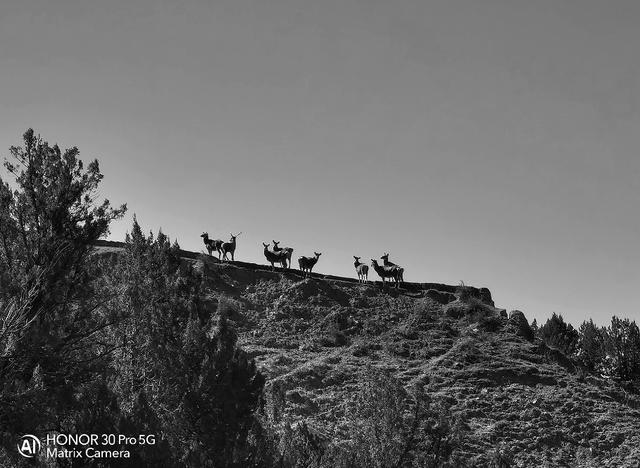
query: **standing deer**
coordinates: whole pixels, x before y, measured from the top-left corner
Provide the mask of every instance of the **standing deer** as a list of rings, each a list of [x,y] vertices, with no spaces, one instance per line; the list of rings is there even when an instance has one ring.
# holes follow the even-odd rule
[[[291,259],[294,249],[290,247],[284,247],[282,248],[277,245],[281,242],[273,240],[272,241],[274,245],[273,250],[274,252],[278,252],[282,251],[286,252],[286,257],[288,261],[288,265],[287,268],[291,268]]]
[[[396,264],[388,260],[389,254],[390,253],[384,253],[384,255],[380,257],[383,261],[385,267],[392,267],[394,266],[399,268],[401,272],[401,274],[400,281],[404,281],[403,278],[404,268],[403,268]]]
[[[313,268],[319,259],[321,253],[314,252],[315,257],[309,257],[303,256],[299,257],[298,262],[300,270],[304,272],[306,277],[311,273]]]
[[[399,288],[399,284],[401,280],[403,272],[403,268],[396,266],[386,266],[378,264],[377,260],[371,259],[371,265],[379,276],[381,277],[384,289],[385,278],[393,279],[396,283],[396,288]]]
[[[365,264],[361,262],[360,261],[360,257],[354,256],[355,262],[354,261],[354,266],[356,269],[358,276],[359,282],[363,282],[363,283],[368,281],[368,275],[369,267]]]
[[[237,235],[230,234],[231,237],[229,242],[222,243],[221,249],[223,256],[223,260],[228,261],[227,254],[230,253],[231,255],[231,261],[235,261],[234,259],[234,255],[236,248],[236,239],[241,233],[235,234]]]
[[[276,252],[269,249],[269,243],[263,243],[264,249],[264,254],[266,258],[271,264],[273,271],[274,269],[274,263],[280,263],[281,267],[285,268],[287,263],[287,253],[283,250]]]
[[[200,237],[202,237],[205,245],[207,249],[209,255],[211,255],[213,251],[217,251],[220,260],[222,254],[221,249],[223,241],[219,239],[210,239],[207,232],[203,232]]]

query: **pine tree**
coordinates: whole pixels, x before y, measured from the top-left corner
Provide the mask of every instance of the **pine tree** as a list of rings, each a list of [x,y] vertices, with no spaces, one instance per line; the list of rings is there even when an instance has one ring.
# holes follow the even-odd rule
[[[605,355],[604,342],[604,337],[599,328],[591,320],[584,321],[579,329],[579,337],[577,349],[578,358],[587,369],[592,372],[599,368]]]
[[[539,328],[539,335],[542,340],[550,346],[557,348],[566,354],[571,355],[575,352],[578,339],[578,333],[571,324],[567,324],[561,315],[559,315],[554,312],[544,325]]]
[[[636,323],[627,319],[621,319],[615,316],[612,319],[610,327],[607,328],[607,334],[605,339],[607,352],[612,361],[613,372],[618,379],[625,381],[640,380],[640,331]]]
[[[14,445],[10,433],[35,432],[42,428],[59,427],[75,418],[85,405],[74,398],[90,393],[87,389],[98,384],[98,378],[108,360],[110,348],[95,341],[95,334],[110,325],[112,317],[99,306],[105,300],[97,288],[95,262],[90,261],[93,242],[108,233],[110,222],[121,217],[127,208],[123,206],[114,210],[107,199],[97,204],[97,190],[102,178],[97,160],[92,162],[85,169],[76,147],[62,151],[57,145],[51,146],[29,129],[24,135],[24,146],[10,148],[10,156],[4,165],[13,180],[0,180],[0,321],[6,325],[0,335],[0,427],[2,443]]]
[[[144,236],[135,218],[132,230],[128,236],[126,251],[112,271],[114,289],[125,288],[125,294],[117,297],[118,306],[127,315],[112,338],[120,340],[121,347],[114,359],[114,390],[122,401],[129,427],[154,426],[159,433],[164,433],[169,449],[162,464],[166,466],[245,466],[251,454],[248,439],[255,422],[254,414],[260,402],[264,380],[254,364],[238,346],[235,330],[226,320],[223,313],[208,309],[202,299],[206,293],[201,276],[179,257],[179,247],[164,234]],[[149,411],[140,413],[141,420],[133,413],[142,397],[148,404]]]

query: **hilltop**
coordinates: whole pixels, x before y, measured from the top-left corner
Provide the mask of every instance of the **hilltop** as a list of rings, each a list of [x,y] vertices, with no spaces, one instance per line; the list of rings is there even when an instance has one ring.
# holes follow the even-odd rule
[[[3,206],[0,241],[0,466],[17,467],[32,465],[34,455],[46,466],[198,467],[259,468],[348,468],[514,466],[639,466],[640,330],[634,322],[613,316],[610,328],[584,322],[578,332],[555,315],[534,331],[522,312],[500,309],[488,289],[432,283],[404,283],[400,290],[329,275],[310,275],[241,262],[220,262],[208,255],[184,251],[163,232],[144,234],[135,217],[126,243],[99,242],[114,221],[123,217],[127,206],[112,207],[108,200],[98,201],[97,189],[103,177],[96,160],[84,167],[75,147],[63,152],[27,131],[23,147],[12,147],[9,168],[13,181],[0,181],[0,202]],[[17,444],[26,435],[47,438],[51,434],[125,434],[117,449],[132,456],[115,464],[107,460],[54,460],[34,444]],[[154,435],[134,448],[126,436]]]
[[[207,300],[228,316],[238,330],[241,346],[255,361],[267,380],[267,393],[277,390],[284,397],[284,412],[292,422],[305,422],[320,438],[349,438],[343,426],[345,409],[357,391],[363,370],[371,366],[390,371],[407,389],[420,382],[433,400],[441,402],[465,426],[460,453],[474,466],[488,466],[497,447],[509,454],[516,466],[638,466],[640,459],[640,398],[630,395],[609,380],[584,373],[573,361],[534,337],[523,313],[496,308],[488,289],[467,287],[464,291],[453,285],[410,283],[400,290],[382,289],[380,283],[359,284],[355,279],[315,274],[305,279],[298,270],[272,270],[267,266],[240,262],[222,263],[206,255],[183,251],[180,256],[202,274],[207,287]],[[99,252],[117,254],[121,244],[100,242]]]

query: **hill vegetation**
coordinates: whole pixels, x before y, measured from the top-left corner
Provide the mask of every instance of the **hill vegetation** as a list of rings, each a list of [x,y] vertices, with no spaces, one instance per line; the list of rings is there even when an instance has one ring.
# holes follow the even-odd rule
[[[24,146],[11,148],[7,169],[14,179],[0,183],[0,466],[34,466],[15,451],[21,434],[84,433],[156,434],[156,443],[134,447],[130,459],[56,460],[38,458],[42,466],[238,467],[638,466],[640,455],[640,335],[636,323],[614,317],[607,328],[586,321],[576,330],[556,313],[541,327],[531,326],[522,312],[497,309],[488,290],[468,286],[397,289],[290,271],[270,271],[239,262],[221,262],[205,254],[186,254],[162,232],[145,235],[136,219],[122,247],[94,247],[127,208],[96,201],[101,174],[96,160],[84,168],[76,148],[64,151],[41,140],[30,130],[24,134]]]

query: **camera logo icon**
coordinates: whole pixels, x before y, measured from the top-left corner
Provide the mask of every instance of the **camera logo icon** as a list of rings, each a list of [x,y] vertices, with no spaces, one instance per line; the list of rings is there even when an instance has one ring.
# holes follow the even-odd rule
[[[17,445],[17,448],[20,455],[26,458],[32,458],[37,455],[41,448],[41,443],[38,437],[30,434],[26,434],[21,437],[20,441]]]

